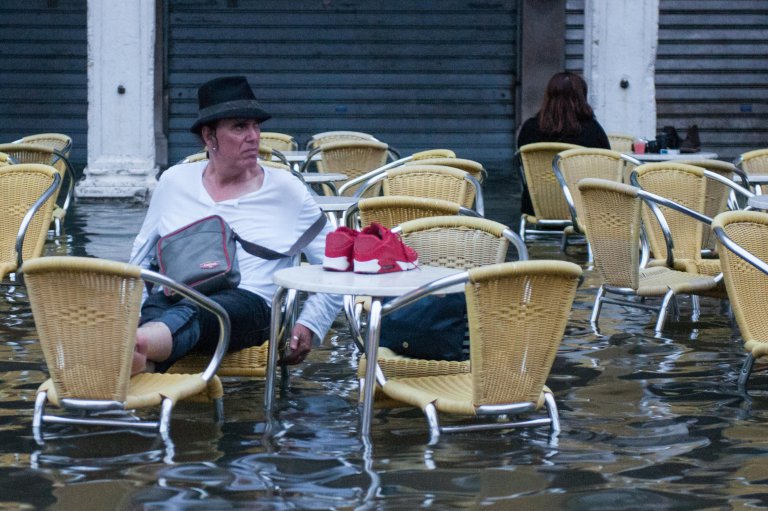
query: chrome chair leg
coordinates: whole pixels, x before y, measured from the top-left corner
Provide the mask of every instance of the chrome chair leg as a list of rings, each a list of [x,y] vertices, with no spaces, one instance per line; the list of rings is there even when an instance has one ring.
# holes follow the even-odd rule
[[[697,295],[691,295],[692,307],[692,320],[695,322],[699,320],[701,312],[700,305],[700,297]]]
[[[551,433],[553,436],[557,436],[561,430],[558,411],[556,403],[554,397],[551,393],[547,392],[544,395],[546,408],[551,421]]]
[[[655,329],[656,333],[660,333],[663,329],[666,319],[668,306],[675,296],[674,290],[668,290],[663,299],[660,307]]]
[[[433,403],[428,403],[424,409],[424,413],[428,421],[430,438],[428,445],[435,445],[439,440],[440,435],[440,431],[439,422],[436,409]]]
[[[593,308],[590,320],[591,325],[595,328],[597,327],[597,322],[601,311],[603,298],[605,295],[605,290],[602,284],[598,289]]]
[[[33,427],[33,435],[35,440],[38,445],[44,445],[44,441],[42,433],[42,419],[44,411],[45,403],[47,399],[47,392],[42,391],[37,394],[34,407],[32,429]]]
[[[737,387],[740,392],[745,392],[748,379],[750,375],[755,361],[755,357],[750,353],[749,353],[743,364],[739,374],[738,380]]]

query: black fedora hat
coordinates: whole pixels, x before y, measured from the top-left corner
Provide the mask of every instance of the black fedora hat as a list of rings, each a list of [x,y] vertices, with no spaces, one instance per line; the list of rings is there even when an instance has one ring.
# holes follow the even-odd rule
[[[214,79],[202,84],[198,90],[199,113],[197,119],[190,129],[194,133],[201,134],[202,126],[213,121],[228,118],[242,118],[255,119],[260,123],[272,117],[261,106],[257,101],[251,88],[244,76],[228,76]]]

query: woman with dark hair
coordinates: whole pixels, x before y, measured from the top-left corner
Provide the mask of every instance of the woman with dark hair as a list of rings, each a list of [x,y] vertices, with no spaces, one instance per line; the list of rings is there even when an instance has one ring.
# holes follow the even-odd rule
[[[593,110],[587,100],[587,85],[582,77],[573,72],[558,72],[550,79],[546,88],[542,105],[538,113],[524,122],[518,134],[517,147],[538,142],[559,142],[597,148],[610,149],[609,140],[604,130],[595,118]],[[527,186],[523,185],[521,201],[521,212],[528,214],[534,214]]]

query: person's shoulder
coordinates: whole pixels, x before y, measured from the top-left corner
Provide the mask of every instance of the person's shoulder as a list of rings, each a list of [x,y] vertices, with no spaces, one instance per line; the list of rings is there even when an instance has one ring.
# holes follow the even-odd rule
[[[201,175],[208,161],[200,161],[196,162],[175,164],[162,173],[160,180],[167,182],[171,181],[176,182],[180,181],[185,182],[189,182],[190,176],[197,175]]]

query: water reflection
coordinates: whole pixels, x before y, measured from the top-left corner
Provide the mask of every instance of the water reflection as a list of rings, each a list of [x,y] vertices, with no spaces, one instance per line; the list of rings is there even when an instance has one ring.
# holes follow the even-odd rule
[[[701,322],[691,322],[689,301],[682,299],[680,321],[669,321],[662,336],[653,335],[653,314],[606,304],[597,334],[588,323],[597,283],[588,271],[549,381],[559,405],[563,430],[555,446],[549,443],[546,430],[531,430],[443,435],[437,446],[427,446],[426,423],[420,411],[403,409],[376,414],[370,445],[362,443],[356,433],[358,418],[355,354],[342,321],[336,324],[324,346],[312,352],[306,364],[292,371],[290,386],[278,395],[276,418],[268,424],[262,410],[262,381],[225,379],[225,421],[219,425],[210,420],[210,406],[181,403],[174,413],[171,449],[154,438],[125,432],[62,438],[37,447],[30,434],[34,390],[47,377],[23,286],[10,287],[0,303],[0,499],[2,506],[58,509],[111,508],[388,509],[439,508],[612,509],[695,509],[748,508],[768,505],[768,468],[760,461],[768,452],[765,430],[768,412],[768,379],[763,371],[751,378],[752,396],[746,397],[736,391],[736,378],[744,356],[736,329],[718,301],[703,298]],[[139,226],[145,209],[131,204],[100,203],[74,208],[63,235],[46,246],[49,254],[87,255],[127,261],[133,235]],[[532,247],[532,257],[566,259],[586,265],[583,247],[562,255],[554,242]]]

